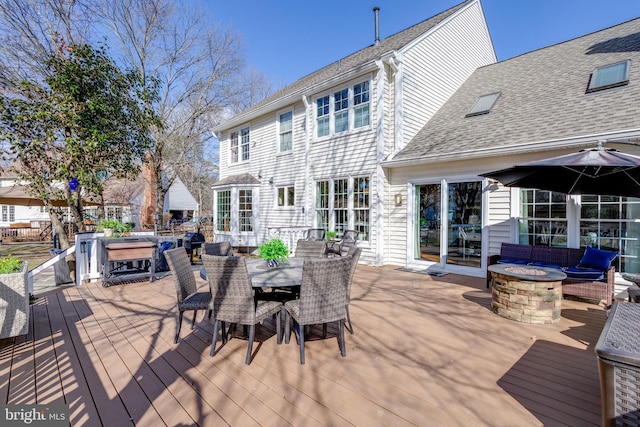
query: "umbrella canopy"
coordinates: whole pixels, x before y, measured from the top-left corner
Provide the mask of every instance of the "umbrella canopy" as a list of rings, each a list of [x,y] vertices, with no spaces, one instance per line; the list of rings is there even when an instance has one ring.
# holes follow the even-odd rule
[[[0,187],[0,205],[34,206],[44,206],[44,203],[39,199],[27,193],[25,186],[15,185],[14,186]],[[67,201],[61,199],[59,200],[52,200],[52,204],[55,206],[64,207],[68,206]],[[91,205],[96,206],[100,204],[96,202],[84,199],[83,198],[83,204],[87,206]]]
[[[482,174],[480,176],[494,179],[509,187],[533,188],[571,194],[612,195],[631,197],[640,197],[640,157],[623,153],[614,149],[605,149],[600,147],[569,154],[520,164],[509,168]]]

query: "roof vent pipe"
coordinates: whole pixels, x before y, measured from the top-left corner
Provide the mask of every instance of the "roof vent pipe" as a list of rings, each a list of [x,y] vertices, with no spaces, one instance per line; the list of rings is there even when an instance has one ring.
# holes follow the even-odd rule
[[[376,46],[379,45],[380,41],[379,34],[379,12],[380,8],[376,5],[373,9],[374,13],[375,25],[375,41],[374,45]]]

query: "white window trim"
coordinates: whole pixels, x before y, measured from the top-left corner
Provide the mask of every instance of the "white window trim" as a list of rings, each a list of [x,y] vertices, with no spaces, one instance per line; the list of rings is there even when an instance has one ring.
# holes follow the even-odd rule
[[[316,216],[317,208],[316,204],[317,196],[317,183],[325,181],[329,182],[328,191],[328,231],[335,231],[335,208],[334,204],[335,198],[335,181],[342,180],[347,180],[347,223],[346,230],[355,230],[354,186],[354,182],[356,178],[368,178],[369,182],[369,236],[368,240],[362,240],[361,236],[358,237],[358,242],[362,242],[365,246],[370,244],[373,226],[372,219],[371,189],[372,183],[372,178],[371,174],[358,175],[351,176],[338,176],[327,178],[322,178],[314,179],[314,200],[313,204],[314,222],[314,226],[320,226],[316,223],[317,215]]]
[[[313,137],[313,141],[322,141],[333,137],[346,135],[372,129],[373,117],[372,119],[373,109],[372,103],[374,82],[371,75],[367,75],[349,82],[343,85],[337,86],[332,89],[316,95],[313,99],[313,120],[314,124]],[[354,128],[355,118],[355,109],[362,106],[363,104],[354,105],[354,86],[364,82],[368,82],[369,90],[369,125]],[[335,132],[335,101],[334,94],[345,89],[348,89],[348,130],[340,132]],[[318,100],[327,96],[329,97],[329,111],[328,115],[329,121],[329,134],[324,136],[318,137],[318,123],[317,104]]]
[[[276,209],[283,210],[293,210],[295,207],[295,187],[294,183],[289,185],[284,185],[276,186],[275,197],[275,201],[274,205]],[[285,197],[285,204],[281,206],[278,203],[278,193],[280,189],[284,189]],[[294,200],[292,200],[290,205],[287,196],[289,187],[294,189]]]
[[[229,143],[229,165],[236,165],[244,163],[250,162],[251,158],[251,147],[252,131],[250,125],[246,125],[234,129],[229,131],[228,137]],[[249,148],[249,154],[248,159],[244,160],[242,158],[242,131],[247,128],[249,132],[249,140],[247,144]],[[233,160],[232,141],[232,133],[237,133],[238,138],[238,142],[237,149],[238,149],[236,162]]]
[[[293,108],[283,110],[276,113],[276,124],[277,122],[276,131],[276,152],[279,154],[289,154],[293,152],[295,146],[294,131],[295,113]],[[281,150],[281,143],[280,138],[282,134],[280,126],[280,122],[281,116],[288,113],[291,113],[291,136],[292,134],[291,143],[291,148],[288,150]]]
[[[260,196],[259,185],[232,185],[215,188],[214,191],[213,210],[214,214],[214,230],[218,235],[235,236],[256,236],[260,228],[260,208],[257,202]],[[252,190],[252,205],[253,231],[239,231],[239,190]],[[218,207],[218,193],[230,190],[230,222],[228,231],[222,231],[217,229],[218,225],[217,217]]]

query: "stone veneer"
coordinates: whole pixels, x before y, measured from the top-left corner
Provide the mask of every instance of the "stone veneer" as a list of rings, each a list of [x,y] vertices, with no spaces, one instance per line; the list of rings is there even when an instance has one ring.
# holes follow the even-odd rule
[[[542,281],[528,280],[504,274],[492,272],[492,308],[494,312],[503,317],[524,323],[539,324],[548,324],[557,323],[561,318],[562,281]]]

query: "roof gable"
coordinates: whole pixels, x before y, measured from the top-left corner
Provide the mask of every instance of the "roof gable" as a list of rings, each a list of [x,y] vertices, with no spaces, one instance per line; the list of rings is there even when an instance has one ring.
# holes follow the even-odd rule
[[[632,129],[640,130],[640,117],[637,113],[637,101],[640,97],[640,18],[597,32],[477,69],[413,139],[387,164],[435,160],[448,156],[456,157],[473,155],[480,156],[492,150],[500,149],[504,152],[533,144]],[[628,59],[632,61],[628,85],[586,94],[590,75],[596,68]],[[490,113],[475,117],[464,117],[480,96],[496,92],[501,94]]]
[[[415,25],[381,40],[378,44],[374,44],[336,61],[288,85],[220,126],[216,127],[213,131],[220,131],[238,125],[251,119],[256,111],[289,96],[298,96],[314,87],[331,80],[338,80],[342,77],[347,78],[353,71],[373,63],[388,53],[400,50],[404,47],[412,43],[460,10],[479,0],[467,0],[455,6]]]

